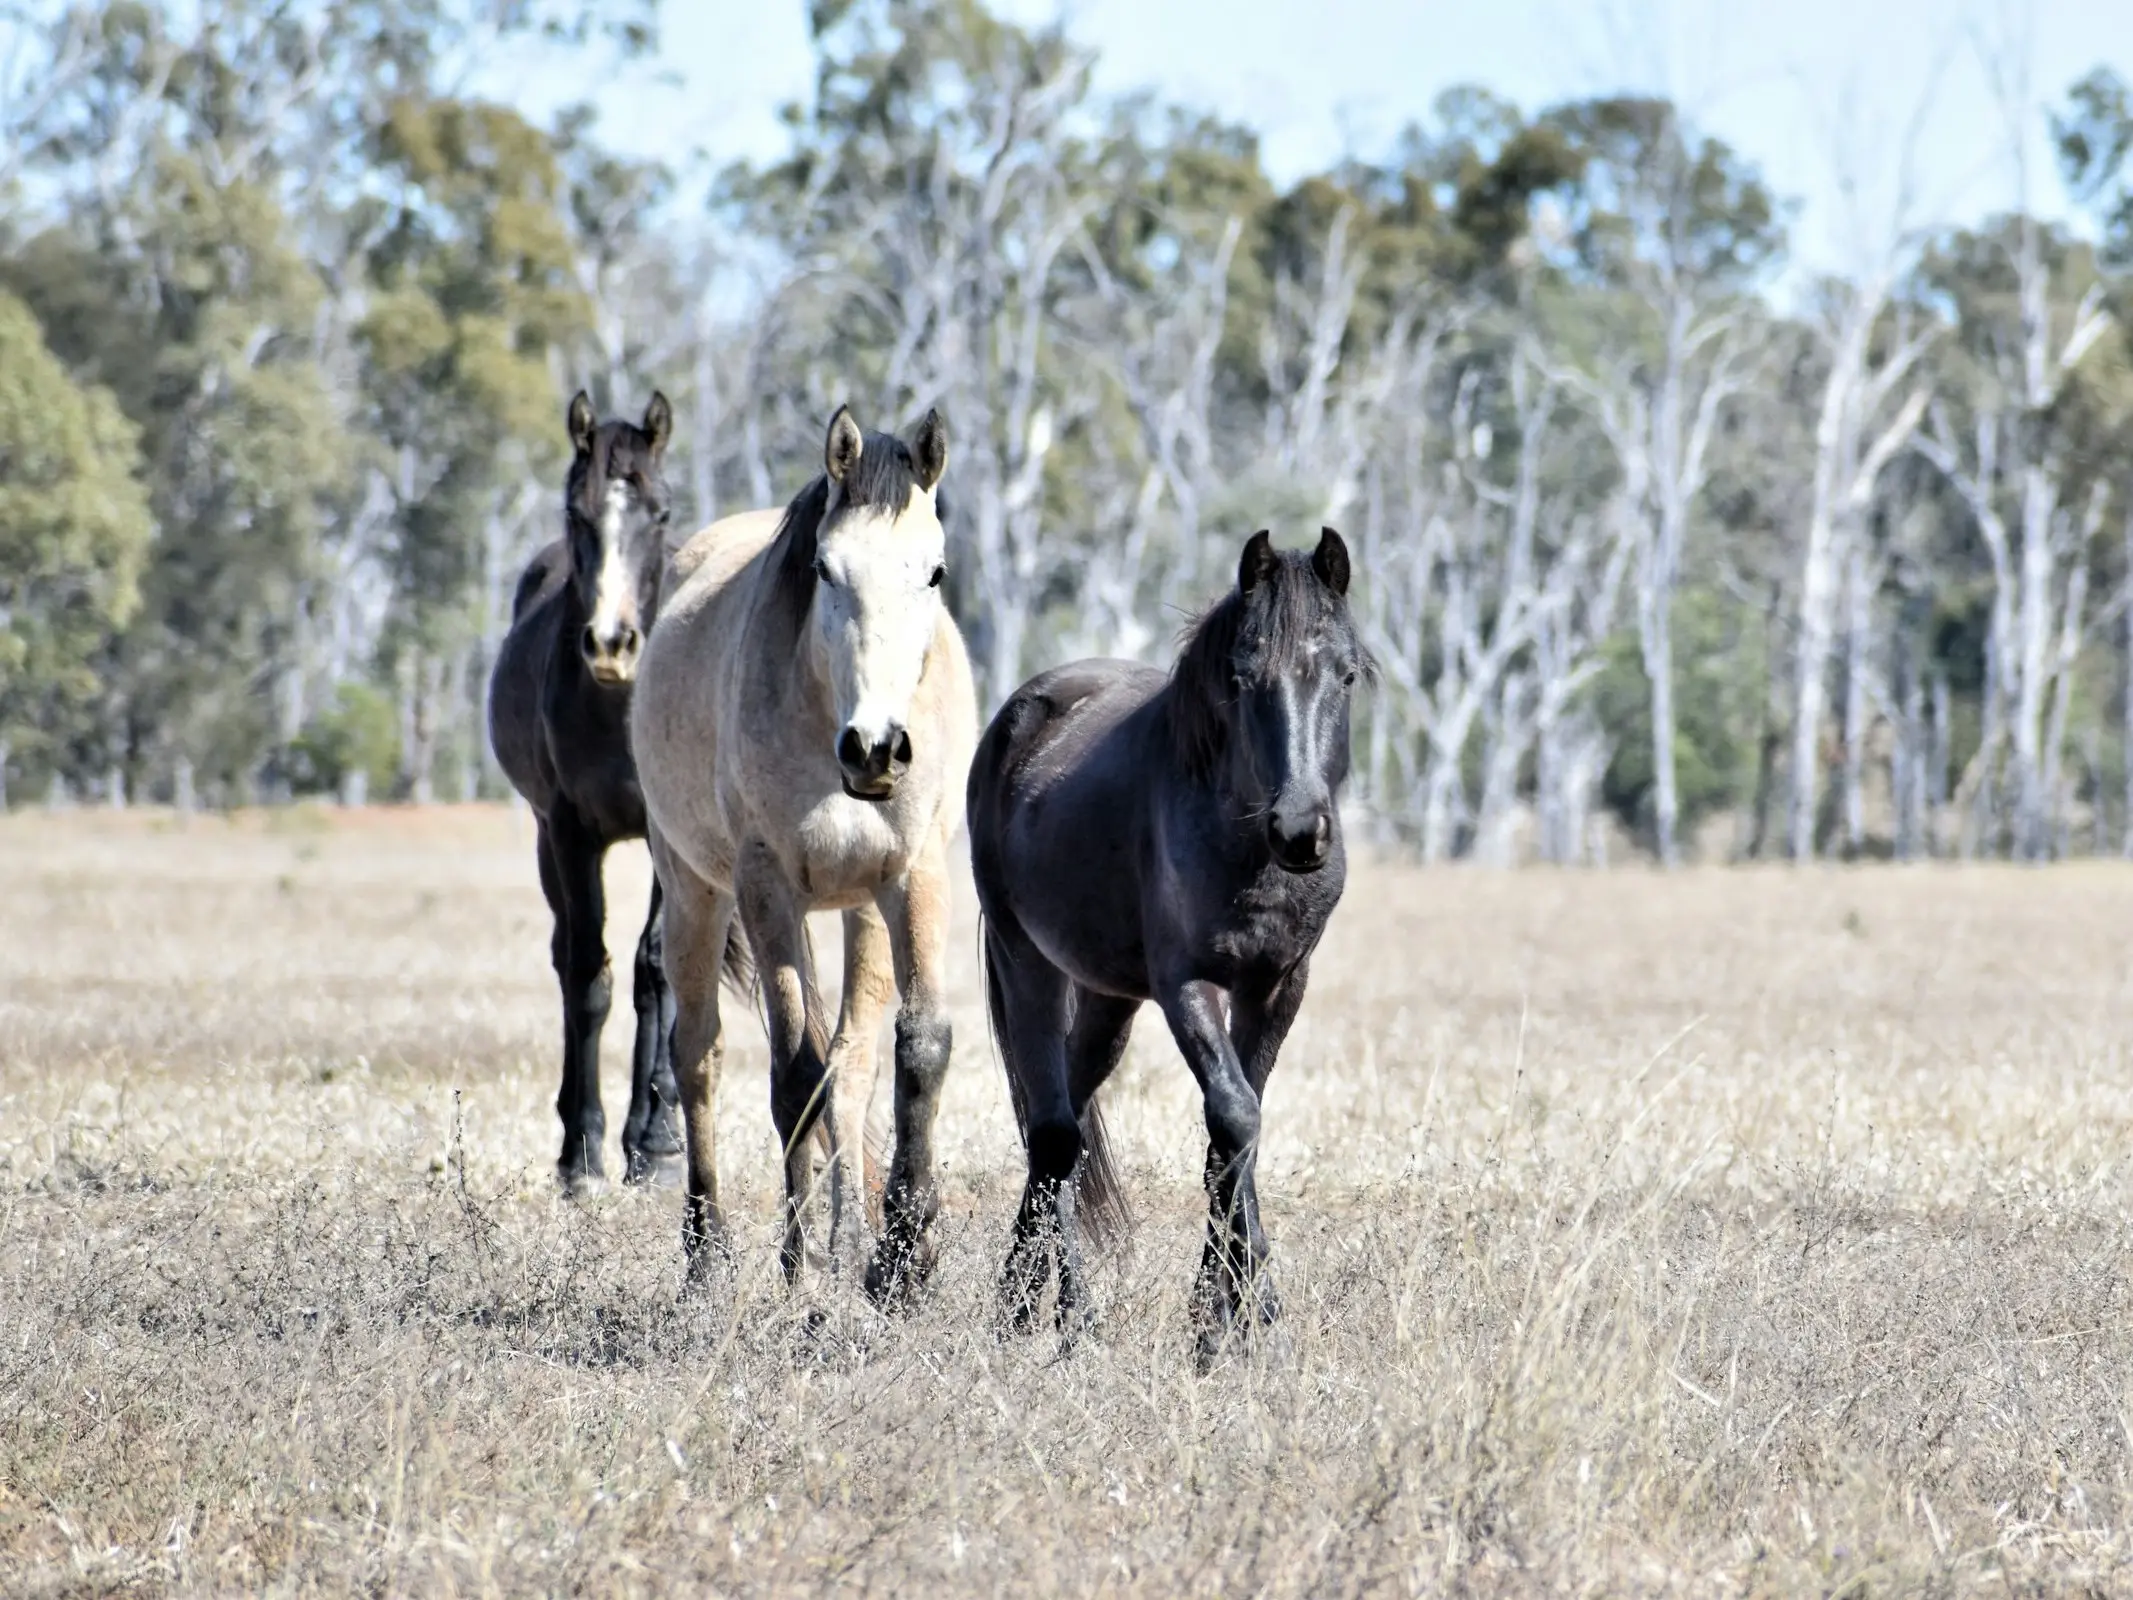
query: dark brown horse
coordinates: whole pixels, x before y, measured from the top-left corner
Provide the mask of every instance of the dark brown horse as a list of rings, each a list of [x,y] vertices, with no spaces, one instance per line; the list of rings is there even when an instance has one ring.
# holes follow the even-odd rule
[[[1351,693],[1372,666],[1348,612],[1349,556],[1330,528],[1312,554],[1275,552],[1265,531],[1245,544],[1235,589],[1194,625],[1172,673],[1125,661],[1081,661],[1037,676],[1006,701],[979,743],[966,796],[973,869],[983,916],[988,997],[1027,1151],[1028,1178],[999,1289],[1012,1326],[1027,1330],[1056,1261],[1060,1328],[1071,1338],[1084,1300],[1075,1224],[1078,1197],[1097,1226],[1118,1208],[1094,1098],[1121,1058],[1140,1003],[1155,999],[1204,1095],[1210,1216],[1197,1299],[1203,1365],[1236,1330],[1277,1316],[1255,1186],[1262,1092],[1305,992],[1311,955],[1342,893],[1346,865],[1337,802],[1348,771]]]
[[[668,401],[656,392],[639,426],[618,419],[599,424],[582,390],[571,401],[566,420],[573,449],[564,495],[566,535],[534,556],[517,588],[513,619],[490,680],[489,732],[500,765],[537,815],[538,873],[555,921],[550,951],[564,1001],[564,1060],[557,1109],[564,1128],[558,1173],[567,1193],[580,1193],[603,1183],[604,1114],[599,1087],[599,1046],[614,987],[604,940],[603,858],[610,845],[645,835],[645,811],[628,739],[630,698],[638,659],[654,618],[665,556],[669,498],[661,466],[672,423]],[[637,950],[632,994],[637,1015],[629,1109],[622,1139],[626,1181],[643,1181],[682,1152],[669,1042],[674,1012],[661,961],[661,904],[657,882]]]

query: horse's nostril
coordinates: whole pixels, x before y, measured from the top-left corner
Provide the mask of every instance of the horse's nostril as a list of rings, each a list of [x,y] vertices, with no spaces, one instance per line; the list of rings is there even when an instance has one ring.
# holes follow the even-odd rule
[[[582,653],[589,659],[596,659],[600,653],[599,642],[595,630],[589,625],[582,630],[580,642]]]
[[[899,729],[896,734],[892,758],[897,764],[908,765],[913,757],[912,744],[907,730]]]
[[[625,625],[621,631],[617,648],[619,654],[634,655],[640,650],[642,641],[640,630],[633,626]]]
[[[1331,833],[1331,818],[1329,813],[1322,811],[1312,814],[1307,827],[1290,828],[1278,815],[1268,818],[1268,833],[1270,845],[1280,858],[1292,864],[1306,863],[1315,864],[1323,862],[1330,855]]]
[[[866,766],[867,750],[855,729],[848,727],[842,733],[837,746],[837,756],[840,763],[849,769],[860,770]]]

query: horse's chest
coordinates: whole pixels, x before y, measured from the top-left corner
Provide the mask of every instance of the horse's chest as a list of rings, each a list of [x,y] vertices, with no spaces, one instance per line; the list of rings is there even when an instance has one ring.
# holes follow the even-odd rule
[[[1315,892],[1319,885],[1284,874],[1269,873],[1243,886],[1208,910],[1200,935],[1208,965],[1232,979],[1248,972],[1285,970],[1314,949],[1324,929],[1334,897]]]
[[[803,896],[816,905],[833,906],[845,901],[857,902],[904,875],[909,865],[909,848],[892,807],[860,802],[836,794],[804,813],[793,833],[788,870]]]

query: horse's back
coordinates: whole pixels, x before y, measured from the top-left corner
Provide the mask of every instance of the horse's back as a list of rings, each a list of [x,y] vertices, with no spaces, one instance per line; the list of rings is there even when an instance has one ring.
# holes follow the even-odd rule
[[[726,588],[774,539],[783,516],[782,510],[771,509],[740,513],[714,521],[692,535],[669,556],[663,593],[662,617],[673,604],[694,610]]]
[[[1138,912],[1140,847],[1152,784],[1150,718],[1168,675],[1144,663],[1096,659],[1073,662],[1034,677],[1004,703],[979,742],[966,793],[975,886],[987,918],[1018,928],[1076,980],[1110,993],[1146,995]]]
[[[1075,759],[1093,739],[1153,699],[1167,681],[1164,672],[1143,663],[1091,657],[1052,668],[1027,681],[1003,704],[984,733],[971,771],[970,794],[974,806],[981,791],[993,793],[998,785],[1037,781]]]

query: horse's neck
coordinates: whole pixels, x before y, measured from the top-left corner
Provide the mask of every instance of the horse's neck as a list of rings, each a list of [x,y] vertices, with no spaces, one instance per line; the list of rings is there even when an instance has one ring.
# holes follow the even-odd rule
[[[828,724],[835,720],[834,693],[809,643],[811,604],[792,614],[778,588],[782,540],[773,540],[755,561],[750,594],[737,646],[743,650],[743,678],[749,704],[776,712],[782,720]]]

